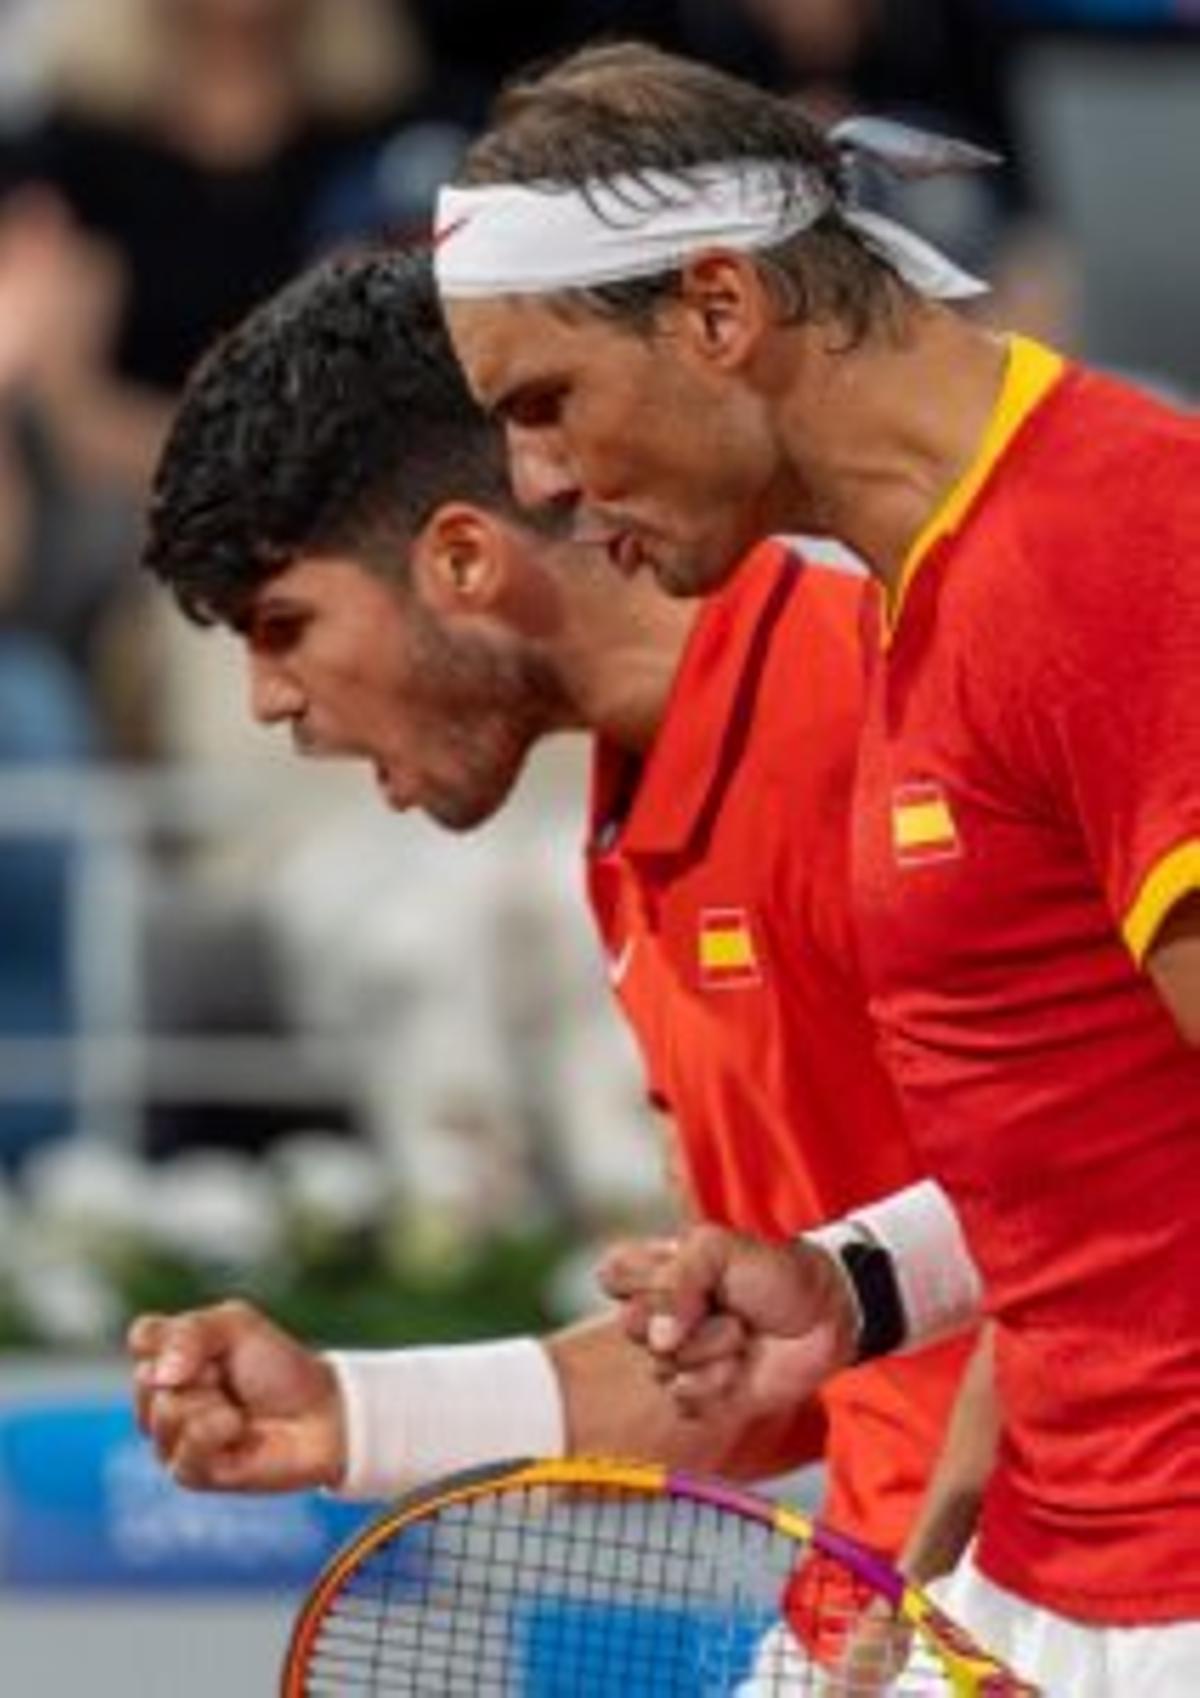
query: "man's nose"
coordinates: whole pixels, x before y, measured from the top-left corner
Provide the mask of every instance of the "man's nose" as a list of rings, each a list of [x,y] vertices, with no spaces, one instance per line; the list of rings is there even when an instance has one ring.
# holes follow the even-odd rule
[[[565,506],[572,504],[578,495],[578,480],[571,462],[561,442],[543,433],[523,430],[510,425],[507,436],[510,476],[514,494],[520,505],[533,509],[550,505]]]
[[[260,724],[272,725],[295,718],[304,709],[303,693],[281,668],[260,656],[251,657],[249,683],[250,707],[253,718]]]

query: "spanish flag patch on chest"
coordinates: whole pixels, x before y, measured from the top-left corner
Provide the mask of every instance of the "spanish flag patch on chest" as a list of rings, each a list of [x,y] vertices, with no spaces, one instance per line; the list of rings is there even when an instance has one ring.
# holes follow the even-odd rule
[[[920,782],[898,786],[893,793],[891,809],[891,839],[896,862],[903,867],[956,858],[962,851],[957,826],[946,794],[940,785],[932,782]]]
[[[729,988],[760,983],[762,978],[759,956],[748,912],[744,909],[731,907],[701,910],[698,934],[698,963],[701,983],[709,988]]]

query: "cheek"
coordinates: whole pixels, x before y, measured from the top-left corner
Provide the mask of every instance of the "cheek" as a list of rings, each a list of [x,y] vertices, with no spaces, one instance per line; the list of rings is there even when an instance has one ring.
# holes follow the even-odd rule
[[[619,414],[593,409],[572,423],[566,433],[570,450],[583,483],[590,489],[602,488],[610,482],[621,480],[622,469],[630,458],[630,421],[623,420]]]
[[[724,490],[737,475],[745,449],[736,432],[722,432],[720,409],[713,410],[712,397],[701,389],[678,384],[666,390],[651,391],[632,407],[615,441],[613,451],[643,486],[703,500],[710,491]]]
[[[712,409],[695,412],[687,428],[680,432],[674,461],[680,480],[697,506],[712,509],[733,509],[757,502],[772,477],[772,458],[769,445],[763,439],[756,420]]]
[[[653,389],[622,380],[609,386],[596,382],[569,407],[563,425],[568,444],[581,470],[601,472],[636,463],[662,439],[662,433],[670,428],[670,410],[657,405]]]
[[[324,665],[309,668],[307,691],[309,718],[317,731],[332,738],[379,747],[387,740],[395,742],[395,731],[403,722],[396,701],[369,679],[342,665]]]
[[[335,645],[331,642],[322,656],[322,682],[329,699],[360,720],[399,716],[411,691],[412,669],[404,633],[393,631],[381,617],[374,626],[358,625]]]

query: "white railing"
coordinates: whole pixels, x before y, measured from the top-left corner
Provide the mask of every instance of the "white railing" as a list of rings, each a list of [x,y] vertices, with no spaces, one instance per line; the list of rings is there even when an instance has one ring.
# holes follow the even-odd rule
[[[149,899],[154,885],[154,842],[159,833],[198,843],[215,840],[269,811],[295,810],[290,790],[258,771],[187,769],[7,767],[0,774],[0,842],[55,837],[72,845],[68,924],[73,1031],[67,1037],[0,1037],[0,1100],[61,1095],[70,1099],[80,1129],[133,1144],[145,1105],[150,1099],[197,1102],[303,1100],[332,1085],[344,1088],[354,1072],[349,1042],[320,1035],[265,1037],[175,1035],[156,1032],[148,1015],[145,967]]]

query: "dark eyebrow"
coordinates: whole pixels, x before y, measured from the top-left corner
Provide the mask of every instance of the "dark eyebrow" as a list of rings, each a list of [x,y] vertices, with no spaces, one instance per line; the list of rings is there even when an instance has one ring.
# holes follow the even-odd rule
[[[258,621],[264,618],[276,618],[303,617],[307,610],[285,591],[273,590],[268,586],[261,589],[252,597],[245,600],[228,616],[227,623],[236,633],[243,636],[247,635]]]

